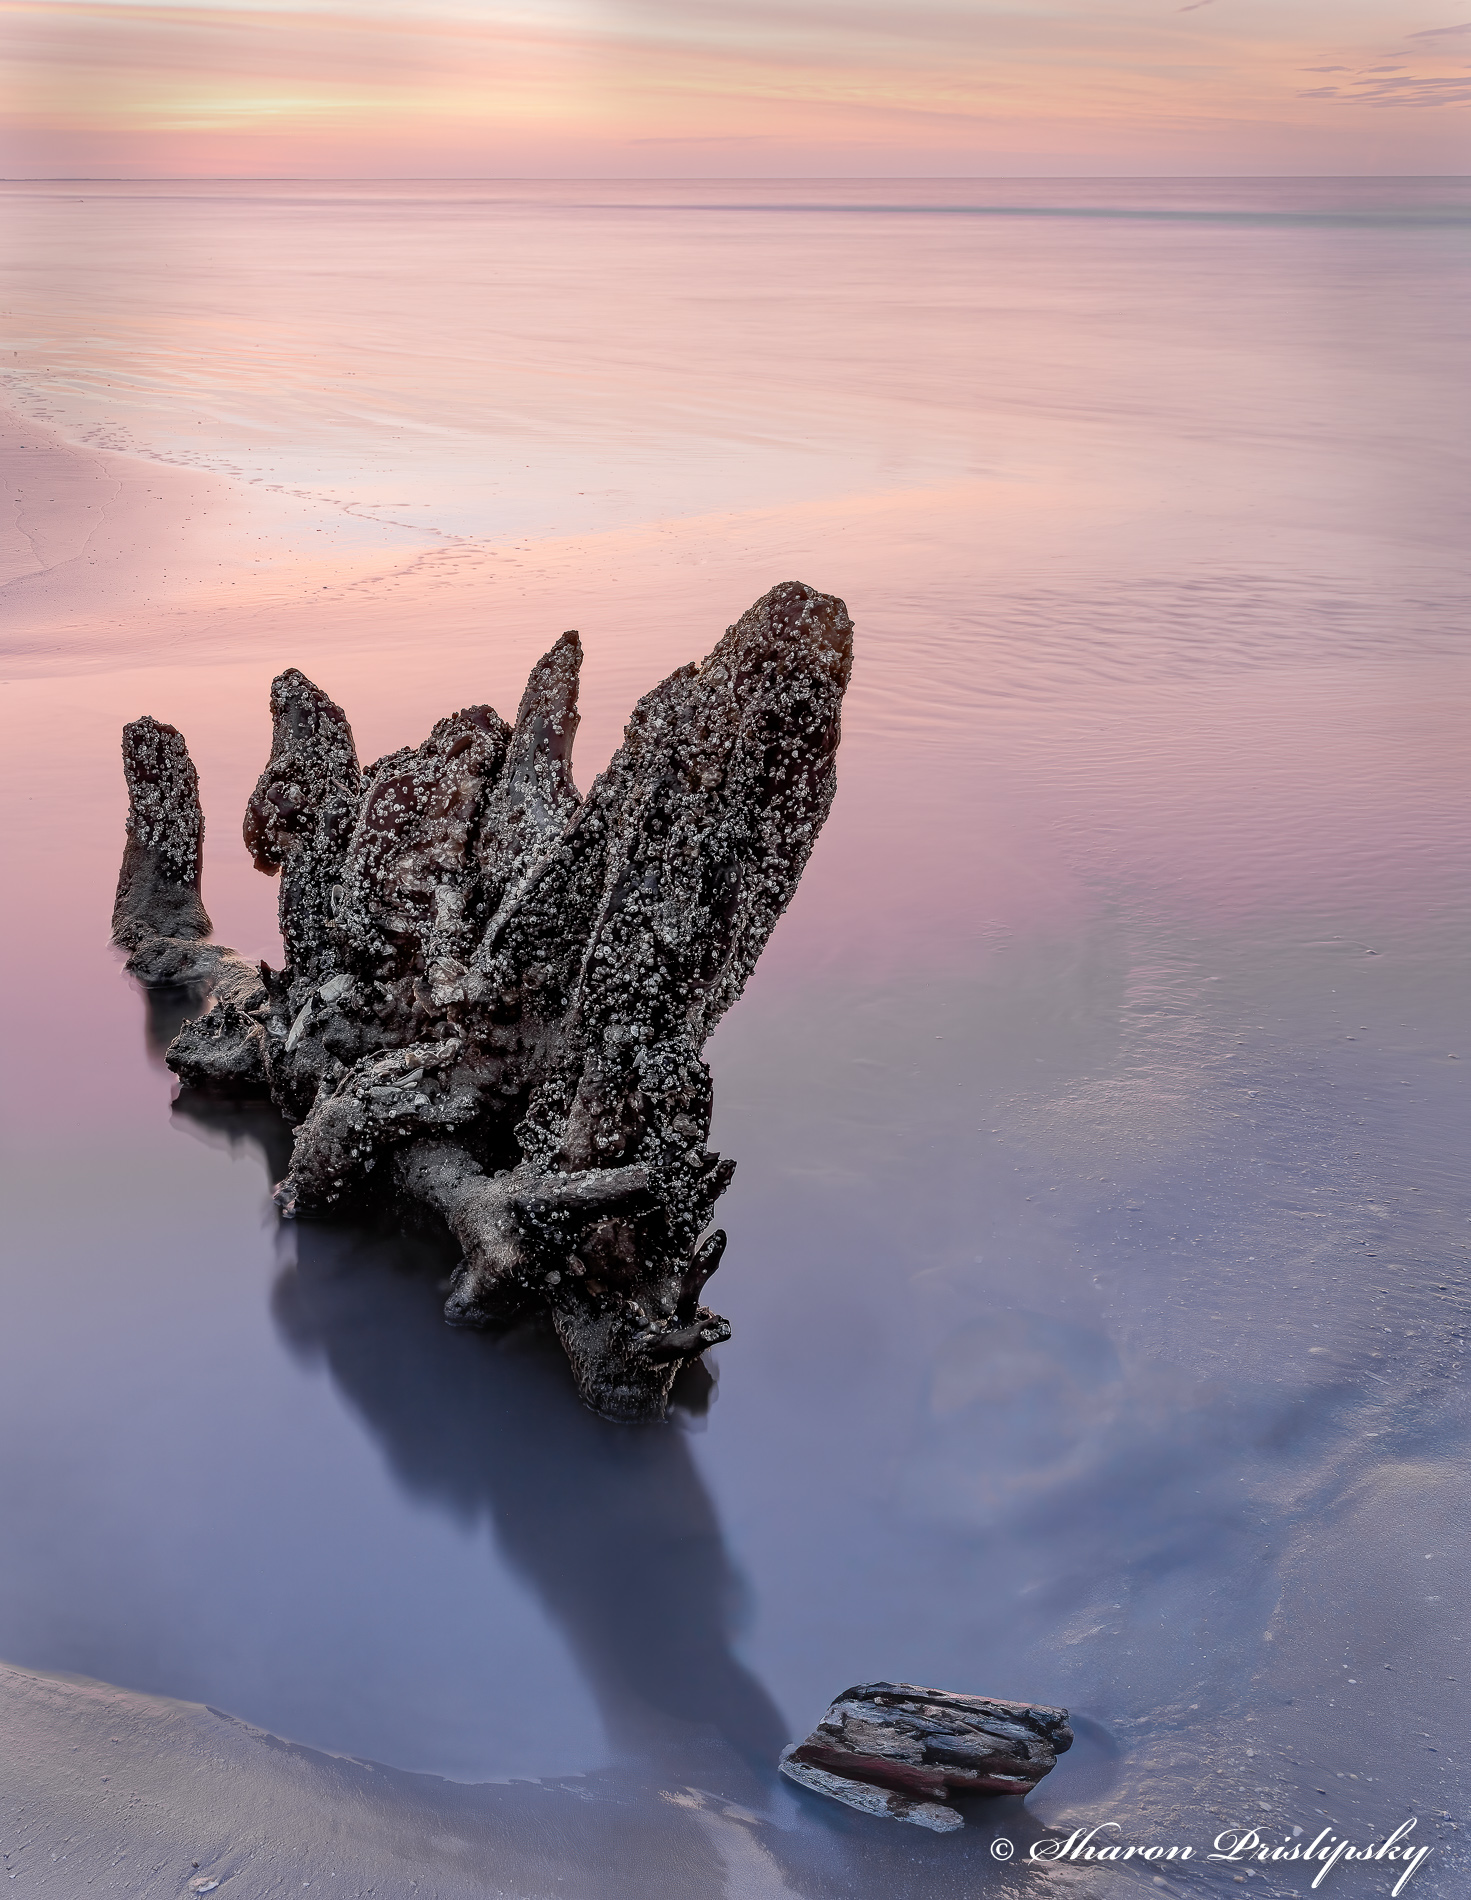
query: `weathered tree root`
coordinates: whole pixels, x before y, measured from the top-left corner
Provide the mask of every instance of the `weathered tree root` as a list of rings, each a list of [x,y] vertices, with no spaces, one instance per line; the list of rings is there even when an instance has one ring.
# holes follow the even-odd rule
[[[792,582],[773,589],[733,626],[701,665],[685,665],[637,704],[620,749],[584,801],[570,777],[581,644],[568,632],[533,669],[513,728],[484,705],[441,719],[425,742],[360,768],[346,715],[294,668],[272,683],[272,755],[246,810],[244,837],[259,869],[279,875],[285,967],[278,972],[213,943],[200,894],[203,825],[195,771],[181,735],[146,716],[123,729],[131,809],[112,929],[144,984],[207,986],[210,1007],[181,1029],[165,1058],[189,1088],[268,1093],[297,1124],[291,1167],[276,1196],[287,1216],[376,1206],[434,1211],[464,1249],[445,1314],[456,1325],[497,1326],[549,1312],[585,1403],[612,1419],[662,1419],[678,1368],[730,1333],[699,1297],[725,1246],[719,1232],[699,1241],[735,1166],[706,1149],[712,1104],[702,1044],[742,988],[795,887],[834,796],[841,704],[851,668],[852,625],[842,601]]]

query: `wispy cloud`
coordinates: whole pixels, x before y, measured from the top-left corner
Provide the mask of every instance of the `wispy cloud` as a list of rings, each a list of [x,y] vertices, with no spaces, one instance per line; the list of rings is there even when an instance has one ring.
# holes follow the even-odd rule
[[[1427,29],[1403,36],[1406,42],[1421,42],[1409,59],[1389,56],[1387,48],[1375,48],[1378,57],[1369,62],[1351,66],[1326,63],[1303,67],[1300,71],[1327,76],[1345,74],[1342,83],[1299,91],[1300,100],[1328,100],[1340,107],[1361,107],[1381,113],[1399,110],[1420,113],[1471,104],[1471,69],[1465,53],[1449,42],[1471,36],[1471,21],[1458,26]]]
[[[1463,75],[1410,75],[1398,78],[1374,79],[1352,89],[1325,87],[1299,93],[1302,98],[1329,98],[1379,109],[1394,107],[1412,110],[1471,104],[1471,72]]]

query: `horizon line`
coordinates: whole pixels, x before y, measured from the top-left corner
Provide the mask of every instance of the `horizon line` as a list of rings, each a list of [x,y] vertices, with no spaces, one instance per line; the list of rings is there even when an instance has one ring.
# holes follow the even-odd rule
[[[765,184],[789,182],[814,183],[1038,182],[1155,183],[1215,181],[1263,182],[1316,180],[1368,182],[1389,179],[1471,183],[1471,173],[1385,172],[1205,172],[1149,173],[1077,172],[889,173],[643,174],[274,174],[0,175],[0,185],[39,183],[95,184],[116,183],[487,184],[532,183],[627,184]]]

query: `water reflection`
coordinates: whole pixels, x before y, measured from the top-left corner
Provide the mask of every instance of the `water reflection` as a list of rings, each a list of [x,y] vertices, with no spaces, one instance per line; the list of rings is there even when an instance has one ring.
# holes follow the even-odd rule
[[[616,1755],[675,1762],[713,1735],[754,1768],[769,1765],[788,1737],[775,1705],[730,1650],[742,1592],[707,1491],[680,1430],[611,1427],[580,1407],[553,1341],[531,1331],[503,1339],[451,1330],[442,1323],[438,1285],[452,1263],[431,1244],[355,1229],[301,1224],[282,1230],[288,1259],[272,1292],[275,1322],[295,1354],[324,1361],[342,1395],[365,1422],[402,1487],[466,1523],[488,1522],[508,1562],[533,1586],[567,1639],[594,1693]],[[473,1604],[452,1612],[474,1617]]]
[[[134,981],[134,987],[144,999],[144,1046],[149,1063],[153,1068],[162,1069],[166,1052],[184,1022],[198,1016],[204,1008],[208,994],[206,987],[195,985],[174,985],[146,988]]]
[[[210,1145],[220,1147],[235,1156],[254,1154],[262,1160],[272,1184],[282,1179],[289,1165],[292,1148],[292,1134],[288,1124],[269,1099],[215,1095],[184,1089],[171,1105],[173,1118]]]

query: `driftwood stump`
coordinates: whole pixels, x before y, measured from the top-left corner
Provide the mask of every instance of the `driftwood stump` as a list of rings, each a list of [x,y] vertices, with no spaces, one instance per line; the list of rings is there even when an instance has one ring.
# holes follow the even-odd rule
[[[715,1022],[739,995],[797,882],[834,796],[841,705],[851,666],[852,625],[842,601],[791,582],[763,596],[699,664],[683,666],[637,704],[620,749],[584,800],[570,775],[581,644],[568,632],[533,669],[513,727],[484,705],[443,718],[424,742],[361,768],[345,713],[294,668],[272,682],[272,754],[245,812],[244,839],[261,871],[279,875],[284,967],[276,971],[214,943],[200,895],[203,827],[196,772],[179,732],[146,716],[123,729],[130,808],[113,927],[132,972],[148,985],[204,984],[209,1007],[180,1030],[165,1058],[188,1088],[268,1093],[295,1124],[291,1167],[276,1196],[286,1217],[379,1207],[433,1210],[464,1250],[445,1312],[454,1324],[497,1327],[548,1312],[587,1405],[613,1419],[661,1419],[677,1369],[730,1332],[700,1300],[726,1239],[705,1229],[735,1166],[707,1149],[712,1083],[700,1051]]]

